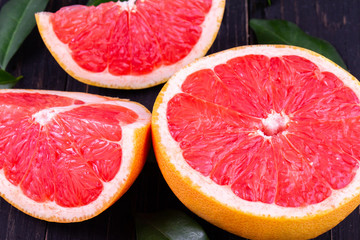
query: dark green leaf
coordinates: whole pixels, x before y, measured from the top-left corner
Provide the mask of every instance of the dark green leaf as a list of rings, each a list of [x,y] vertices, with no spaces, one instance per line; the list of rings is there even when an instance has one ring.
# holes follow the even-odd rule
[[[1,89],[8,88],[12,88],[22,77],[23,76],[17,77],[15,77],[9,73],[1,69],[0,70],[0,87]]]
[[[10,0],[3,6],[0,12],[0,66],[2,69],[6,69],[7,64],[18,49],[22,43],[35,26],[35,19],[34,14],[39,11],[43,11],[48,3],[48,0]]]
[[[250,19],[250,26],[256,34],[257,39],[259,44],[279,44],[292,45],[301,47],[309,49],[318,53],[330,59],[345,69],[347,69],[345,64],[341,57],[334,47],[328,42],[318,38],[316,38],[307,34],[303,31],[295,24],[287,21],[281,20],[270,20]]]
[[[142,214],[137,216],[136,221],[136,228],[137,240],[208,240],[207,235],[198,223],[184,213],[179,211],[171,210],[164,211],[152,214]]]
[[[117,2],[117,0],[89,0],[87,4],[88,6],[92,5],[96,6],[102,3],[113,1],[113,2]],[[123,1],[127,1],[125,0],[119,0],[123,2]]]

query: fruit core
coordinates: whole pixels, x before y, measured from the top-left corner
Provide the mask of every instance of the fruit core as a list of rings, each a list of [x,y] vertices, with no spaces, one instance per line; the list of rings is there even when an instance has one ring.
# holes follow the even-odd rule
[[[53,108],[51,108],[47,109],[41,110],[32,115],[32,118],[34,122],[40,124],[41,126],[45,126],[47,124],[52,121],[53,118],[57,115],[59,111],[57,111]]]
[[[289,121],[289,117],[286,115],[282,113],[278,113],[274,112],[268,115],[267,118],[263,119],[262,120],[263,127],[262,130],[263,134],[270,137],[278,134],[281,133],[286,130]]]

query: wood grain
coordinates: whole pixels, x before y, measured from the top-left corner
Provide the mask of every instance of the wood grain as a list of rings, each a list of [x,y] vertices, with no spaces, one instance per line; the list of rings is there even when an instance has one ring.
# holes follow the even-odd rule
[[[150,151],[144,170],[131,188],[122,198],[106,211],[93,219],[81,223],[67,224],[48,223],[28,216],[14,208],[2,199],[0,199],[0,240],[25,239],[67,240],[84,239],[136,239],[134,217],[137,213],[146,212],[151,212],[166,208],[173,208],[182,210],[195,219],[202,225],[211,239],[218,239],[229,240],[242,239],[215,227],[194,215],[181,204],[173,194],[163,179],[155,161],[154,153]],[[360,60],[360,1],[354,0],[335,1],[321,0],[310,1],[306,0],[272,0],[270,6],[267,0],[228,0],[222,25],[217,38],[209,51],[209,54],[237,46],[256,43],[256,38],[248,26],[249,18],[282,19],[294,22],[306,32],[314,36],[322,38],[333,44],[342,56],[350,71],[355,77],[360,78],[360,69],[357,64]],[[88,86],[75,80],[69,76],[61,69],[45,47],[36,28],[33,30],[6,69],[15,75],[24,75],[23,79],[17,84],[16,88],[47,89],[87,92],[130,99],[142,103],[151,111],[156,97],[163,85],[143,90],[115,90]],[[360,212],[357,208],[352,214],[332,230],[318,237],[318,240],[360,239]],[[85,4],[87,0],[50,0],[46,10],[54,12],[63,6],[75,4]],[[0,7],[8,1],[0,0]]]

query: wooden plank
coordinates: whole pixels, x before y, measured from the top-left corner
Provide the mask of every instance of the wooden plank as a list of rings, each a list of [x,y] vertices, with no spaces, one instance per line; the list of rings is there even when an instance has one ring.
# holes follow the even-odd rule
[[[109,221],[108,212],[99,216],[90,220],[84,222],[67,224],[53,223],[48,223],[48,227],[46,233],[46,239],[57,240],[89,240],[102,239],[106,239],[107,233],[107,225]],[[118,227],[121,228],[121,226]]]
[[[39,34],[35,28],[19,51],[14,57],[13,61],[10,63],[15,65],[15,76],[22,75],[24,78],[14,87],[19,88],[44,89],[53,90],[64,90],[66,85],[66,81],[67,75],[64,71],[60,70],[60,66],[56,62],[47,49],[43,47],[43,44]]]
[[[359,207],[355,210],[344,220],[341,223],[331,230],[331,236],[332,236],[331,240],[344,239],[360,239],[360,211]]]
[[[247,22],[248,20],[247,1],[231,0],[232,1],[227,0],[226,3],[225,10],[222,23],[218,33],[218,35],[208,53],[209,54],[224,50],[235,47],[248,44],[248,33]]]
[[[355,30],[360,28],[360,24],[358,20],[360,6],[360,2],[356,0],[338,1],[317,0],[313,1],[301,0],[296,1],[276,0],[272,0],[271,7],[266,3],[267,1],[250,0],[249,13],[250,18],[281,19],[296,23],[299,27],[307,33],[315,37],[321,38],[330,42],[338,51],[343,58],[349,70],[355,77],[360,78],[360,70],[358,67],[358,57],[360,54],[360,45],[357,44],[360,38],[360,32]],[[254,43],[254,38],[251,39]]]
[[[45,237],[46,227],[47,223],[43,221],[38,220],[29,216],[25,214],[13,207],[4,200],[0,198],[0,239],[27,239],[31,240],[44,239]]]

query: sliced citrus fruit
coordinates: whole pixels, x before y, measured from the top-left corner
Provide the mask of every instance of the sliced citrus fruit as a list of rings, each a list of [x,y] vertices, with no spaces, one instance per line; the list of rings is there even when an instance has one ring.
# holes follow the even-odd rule
[[[0,90],[0,97],[0,157],[0,195],[11,204],[22,211],[34,217],[50,221],[63,222],[70,222],[81,221],[94,217],[106,209],[127,191],[142,169],[149,145],[149,133],[151,116],[148,110],[140,104],[133,102],[83,93],[36,90]]]
[[[43,12],[36,14],[37,24],[41,35],[50,52],[66,72],[76,79],[88,84],[111,88],[136,89],[149,87],[165,82],[175,71],[197,58],[205,55],[215,39],[220,26],[225,5],[225,0],[145,0],[138,1],[130,0],[126,2],[110,2],[91,7],[76,5],[62,8],[55,13]]]
[[[299,239],[312,238],[332,228],[347,216],[360,202],[359,144],[360,132],[360,87],[357,80],[347,72],[326,58],[308,50],[290,46],[269,46],[260,45],[235,48],[200,59],[182,69],[171,78],[161,91],[155,103],[152,120],[153,140],[156,157],[165,179],[178,198],[190,209],[203,218],[225,230],[247,238],[262,239]]]

